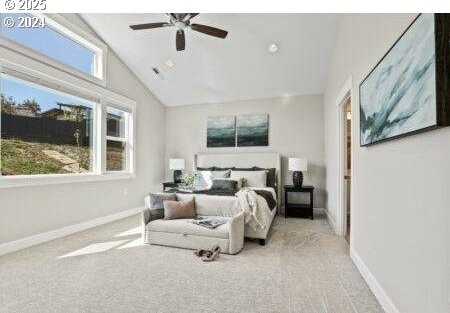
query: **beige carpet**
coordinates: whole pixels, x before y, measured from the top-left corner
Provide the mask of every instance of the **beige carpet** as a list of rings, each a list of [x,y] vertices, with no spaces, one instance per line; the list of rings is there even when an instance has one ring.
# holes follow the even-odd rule
[[[155,246],[142,245],[138,231],[139,219],[137,215],[129,218],[12,254],[0,257],[0,312],[47,312],[190,312],[303,312],[307,313],[338,312],[346,313],[357,312],[367,313],[383,311],[348,256],[348,247],[345,241],[333,234],[325,218],[318,216],[316,220],[276,218],[267,246],[259,246],[257,242],[246,241],[244,250],[236,256],[222,255],[217,262],[203,263],[189,250]]]

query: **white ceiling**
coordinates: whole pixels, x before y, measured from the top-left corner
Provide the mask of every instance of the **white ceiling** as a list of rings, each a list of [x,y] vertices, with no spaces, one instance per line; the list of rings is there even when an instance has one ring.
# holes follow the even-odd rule
[[[230,31],[226,39],[220,39],[186,29],[186,50],[178,53],[175,48],[175,28],[168,27],[157,29],[134,31],[128,27],[132,24],[167,21],[165,14],[82,14],[83,18],[160,100],[164,105],[169,106],[203,103],[212,103],[251,99],[323,93],[334,47],[338,16],[334,14],[201,14],[193,19],[193,22],[217,27]],[[274,54],[268,53],[268,45],[273,42],[279,46],[279,51]],[[156,66],[164,76],[164,81],[157,77],[152,70]],[[175,64],[172,68],[167,67],[164,62],[169,59]]]

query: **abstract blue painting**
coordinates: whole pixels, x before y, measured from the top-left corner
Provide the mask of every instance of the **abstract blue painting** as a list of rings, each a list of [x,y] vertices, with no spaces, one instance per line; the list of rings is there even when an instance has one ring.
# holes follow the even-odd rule
[[[436,91],[435,37],[434,26],[434,14],[422,14],[417,18],[360,85],[360,115],[361,147],[385,140],[413,133],[436,126],[437,122]]]
[[[217,116],[213,117],[208,117],[207,122],[207,148],[222,147],[235,147],[236,141],[236,121],[235,116]]]
[[[260,146],[269,146],[269,135],[268,114],[253,114],[251,115],[241,115],[237,116],[237,147]]]

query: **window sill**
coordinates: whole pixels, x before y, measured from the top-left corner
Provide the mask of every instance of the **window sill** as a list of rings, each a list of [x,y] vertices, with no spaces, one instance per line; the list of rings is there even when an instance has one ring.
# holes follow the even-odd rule
[[[22,176],[6,176],[0,177],[0,189],[21,187],[36,186],[50,185],[59,184],[68,184],[88,182],[97,182],[117,180],[128,179],[132,179],[136,177],[135,173],[118,172],[114,173],[107,173],[102,175],[94,174],[62,174],[44,175]]]

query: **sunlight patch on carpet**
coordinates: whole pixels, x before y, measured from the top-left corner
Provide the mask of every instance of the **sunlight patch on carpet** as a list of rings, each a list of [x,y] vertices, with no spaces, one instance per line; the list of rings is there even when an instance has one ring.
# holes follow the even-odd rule
[[[131,248],[143,246],[145,245],[143,240],[142,238],[138,238],[136,239],[131,241],[117,248],[118,250]]]
[[[137,226],[139,227],[132,228],[128,230],[127,230],[115,235],[114,237],[122,237],[136,235],[141,235],[142,231],[142,226]]]
[[[99,243],[91,244],[87,246],[82,248],[66,254],[59,257],[57,258],[63,258],[79,256],[104,252],[120,245],[128,241],[129,240],[118,240],[116,241],[111,241]]]

